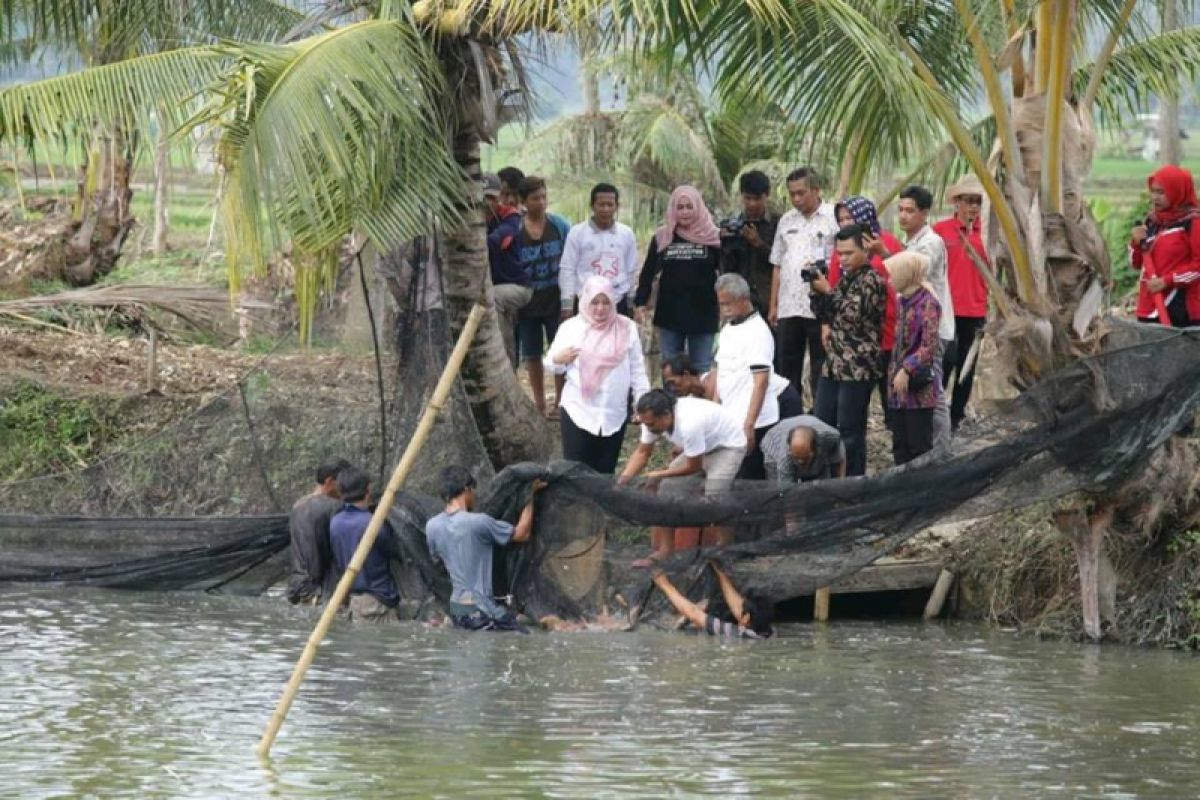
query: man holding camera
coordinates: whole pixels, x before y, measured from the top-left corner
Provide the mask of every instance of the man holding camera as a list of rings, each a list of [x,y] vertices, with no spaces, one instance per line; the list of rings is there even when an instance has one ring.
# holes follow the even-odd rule
[[[765,316],[769,306],[774,269],[770,256],[779,219],[769,208],[771,184],[768,176],[761,171],[753,170],[740,175],[739,184],[742,206],[742,213],[720,223],[721,250],[721,272],[740,274],[750,285],[755,308]]]
[[[887,297],[886,279],[872,268],[865,242],[870,230],[855,223],[841,228],[836,235],[836,250],[844,273],[836,287],[831,288],[826,277],[820,275],[812,284],[813,291],[822,296],[818,306],[826,355],[816,403],[816,416],[839,430],[846,452],[846,476],[864,475],[866,467],[866,432],[870,397],[874,386],[881,376],[881,334]]]
[[[776,329],[776,371],[799,389],[802,385],[806,350],[810,361],[810,387],[814,404],[824,356],[819,326],[811,299],[810,283],[814,278],[825,273],[838,227],[833,206],[821,200],[819,176],[812,167],[802,167],[790,173],[786,182],[793,208],[780,218],[770,257],[774,269],[769,306],[768,320]]]

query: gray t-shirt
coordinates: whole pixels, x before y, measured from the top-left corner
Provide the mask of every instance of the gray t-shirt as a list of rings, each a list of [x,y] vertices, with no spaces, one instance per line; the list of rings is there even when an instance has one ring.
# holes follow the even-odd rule
[[[444,512],[430,519],[426,525],[426,537],[431,556],[445,565],[452,581],[451,602],[475,606],[493,618],[501,617],[506,612],[494,601],[492,586],[493,548],[497,545],[503,546],[511,540],[515,528],[510,523],[496,520],[487,514],[459,511],[451,514]]]
[[[845,450],[838,431],[815,416],[802,415],[781,420],[769,431],[761,443],[768,479],[783,484],[830,478],[836,476],[837,468],[845,459]],[[791,457],[788,441],[791,431],[800,426],[811,427],[815,433],[813,457],[808,464],[799,465]]]
[[[313,493],[302,498],[295,503],[289,516],[291,540],[290,560],[291,564],[287,596],[291,603],[306,602],[315,597],[330,596],[336,581],[335,570],[331,569],[330,528],[331,517],[341,508],[341,501],[318,493]]]

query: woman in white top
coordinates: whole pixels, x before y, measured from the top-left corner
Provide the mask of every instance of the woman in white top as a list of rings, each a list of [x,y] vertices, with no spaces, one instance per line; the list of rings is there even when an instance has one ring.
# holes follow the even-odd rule
[[[565,374],[565,384],[560,405],[560,421],[564,458],[585,464],[600,473],[611,474],[615,471],[625,432],[631,389],[637,398],[650,389],[644,365],[640,340],[636,323],[618,313],[616,290],[607,278],[594,276],[587,279],[581,291],[578,315],[562,323],[546,355],[545,365],[557,374]]]

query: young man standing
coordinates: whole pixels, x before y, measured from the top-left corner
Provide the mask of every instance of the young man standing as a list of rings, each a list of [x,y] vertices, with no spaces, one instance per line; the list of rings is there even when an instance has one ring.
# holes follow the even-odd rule
[[[294,604],[316,604],[331,593],[333,582],[330,547],[330,521],[342,505],[337,483],[338,473],[351,466],[345,459],[319,465],[316,471],[316,485],[312,492],[298,500],[293,506],[289,515],[291,573],[288,580],[287,599]]]
[[[546,345],[554,340],[560,320],[559,270],[564,244],[571,225],[563,217],[547,212],[548,200],[546,183],[541,177],[526,176],[519,187],[520,199],[525,208],[519,245],[519,258],[524,269],[530,274],[532,294],[531,301],[520,311],[517,328],[518,350],[528,374],[535,404],[540,413],[546,414],[546,405],[542,356]],[[563,387],[563,378],[555,377],[555,402],[551,416],[555,415]]]
[[[739,179],[739,189],[742,205],[742,212],[721,227],[722,272],[739,274],[750,284],[754,306],[765,315],[769,309],[774,270],[770,258],[776,230],[779,220],[769,207],[771,185],[768,176],[759,170],[745,172]]]
[[[906,250],[922,253],[930,259],[928,279],[942,311],[939,332],[943,355],[951,353],[955,337],[954,306],[950,293],[947,272],[947,253],[944,241],[927,222],[933,201],[932,193],[924,186],[910,185],[901,192],[897,207],[898,222],[906,237]],[[949,405],[943,394],[934,413],[933,434],[935,447],[949,441],[951,430]]]
[[[618,485],[624,485],[640,473],[647,463],[659,438],[664,436],[681,452],[667,468],[649,472],[645,477],[659,482],[659,495],[688,496],[694,478],[704,478],[704,496],[713,497],[728,494],[743,459],[747,443],[741,420],[734,413],[711,401],[693,397],[676,398],[661,389],[653,389],[638,399],[635,410],[642,427],[641,438],[618,479]],[[656,526],[651,529],[652,553],[648,559],[641,559],[633,566],[646,566],[670,556],[674,548],[673,528]],[[713,544],[727,544],[731,539],[728,529],[713,529]]]
[[[389,561],[400,556],[390,524],[385,522],[369,552],[361,570],[355,578],[350,590],[349,607],[351,620],[376,622],[398,619],[399,592],[391,573]],[[360,469],[349,467],[339,473],[337,481],[344,506],[330,521],[330,544],[339,579],[346,570],[373,516],[371,505],[372,498],[369,477]]]
[[[516,526],[485,514],[474,512],[476,482],[469,470],[459,465],[444,468],[440,475],[440,493],[446,504],[444,511],[426,522],[426,535],[429,551],[434,560],[445,565],[452,582],[452,592],[449,603],[450,616],[455,627],[470,630],[494,630],[525,631],[512,612],[494,600],[492,584],[493,555],[495,547],[527,541],[532,533],[534,500],[532,496],[521,512]],[[545,484],[536,481],[532,489],[535,495]]]
[[[576,313],[575,305],[586,278],[596,275],[609,279],[621,299],[617,305],[618,312],[627,316],[632,315],[632,295],[636,288],[639,265],[636,241],[632,229],[616,220],[619,204],[619,193],[616,187],[607,183],[599,183],[592,188],[590,198],[592,215],[590,219],[573,226],[567,236],[560,265],[559,276],[561,319],[568,319]]]
[[[867,454],[866,435],[870,396],[883,368],[881,360],[881,336],[887,296],[885,279],[870,266],[864,238],[870,231],[859,224],[843,227],[836,235],[836,246],[843,271],[842,279],[832,291],[824,277],[814,281],[814,290],[827,294],[821,305],[822,335],[825,343],[826,357],[818,393],[816,415],[827,424],[836,427],[845,446],[847,461],[846,475],[865,475]]]
[[[952,430],[956,430],[964,418],[973,385],[974,363],[968,368],[966,363],[974,342],[987,320],[988,288],[971,254],[987,264],[988,258],[982,237],[981,214],[984,191],[978,179],[969,173],[949,189],[947,195],[954,208],[954,215],[932,226],[945,243],[949,286],[953,307],[954,331],[954,346],[943,359],[943,381],[948,388],[951,372],[956,374],[950,404],[950,419]]]
[[[809,357],[810,387],[814,403],[824,355],[819,326],[811,300],[810,283],[804,276],[805,270],[812,270],[828,263],[838,227],[833,206],[822,201],[819,177],[812,167],[802,167],[789,174],[787,181],[788,192],[793,208],[780,218],[769,260],[774,267],[767,320],[775,327],[778,372],[799,389],[803,384],[803,373],[806,350]]]
[[[501,184],[501,203],[520,209],[521,201],[519,191],[521,183],[525,177],[524,173],[518,168],[514,166],[507,166],[500,169],[497,174]]]
[[[502,336],[510,361],[517,362],[515,331],[519,312],[531,299],[530,275],[520,259],[521,214],[518,209],[504,202],[502,185],[498,176],[490,173],[484,176],[484,196],[488,207],[487,242],[495,308]]]

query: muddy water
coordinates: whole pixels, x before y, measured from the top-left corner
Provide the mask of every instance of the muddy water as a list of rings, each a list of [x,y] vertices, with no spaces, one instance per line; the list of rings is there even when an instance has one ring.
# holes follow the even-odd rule
[[[315,617],[269,599],[0,588],[0,797],[666,797],[1191,797],[1200,783],[1200,661],[1188,654],[1039,642],[965,625],[845,623],[786,627],[776,641],[729,644],[684,633],[471,635],[412,626],[377,629],[338,626],[323,649],[266,767],[251,751]]]

